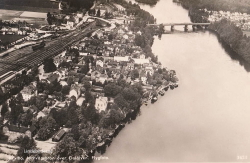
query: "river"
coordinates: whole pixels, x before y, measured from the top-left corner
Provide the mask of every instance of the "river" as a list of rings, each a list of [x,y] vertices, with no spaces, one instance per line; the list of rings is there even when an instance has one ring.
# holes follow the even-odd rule
[[[250,96],[250,75],[238,61],[231,58],[228,53],[222,46],[215,35],[207,31],[192,33],[179,33],[163,35],[161,39],[156,38],[152,49],[164,66],[176,70],[180,83],[179,87],[173,91],[169,91],[154,104],[141,107],[142,113],[135,121],[125,127],[114,140],[103,156],[107,157],[110,159],[95,162],[182,162],[209,162],[250,161]],[[141,5],[143,9],[147,10],[156,17],[158,23],[179,22],[190,22],[187,11],[170,0],[161,0],[156,6],[152,7]]]

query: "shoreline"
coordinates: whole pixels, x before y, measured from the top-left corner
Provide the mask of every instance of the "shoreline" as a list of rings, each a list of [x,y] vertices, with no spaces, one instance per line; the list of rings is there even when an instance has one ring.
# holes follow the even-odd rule
[[[250,72],[250,60],[245,59],[249,56],[245,56],[244,58],[244,55],[235,51],[235,49],[227,43],[225,39],[222,38],[220,33],[214,29],[211,28],[211,25],[214,25],[212,24],[208,26],[207,30],[212,33],[215,34],[218,39],[218,40],[224,49],[229,53],[231,58],[234,60],[235,60],[239,61],[241,65],[243,65],[245,69],[249,72]],[[208,19],[208,17],[200,15],[197,11],[199,10],[190,8],[181,2],[177,2],[180,3],[183,8],[187,10],[188,10],[189,16],[191,20],[191,22],[199,22],[199,20],[206,21],[204,22],[209,22]],[[243,31],[241,28],[240,30],[243,32]],[[202,9],[204,10],[204,8],[199,8]],[[232,35],[229,37],[233,37]],[[230,21],[229,19],[228,21]],[[219,20],[218,22],[220,22]],[[217,23],[216,21],[215,23]]]

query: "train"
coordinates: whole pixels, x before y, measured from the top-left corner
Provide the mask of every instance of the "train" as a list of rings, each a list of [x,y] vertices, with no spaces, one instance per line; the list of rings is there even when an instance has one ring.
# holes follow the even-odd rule
[[[42,42],[33,46],[32,47],[33,51],[35,51],[44,47],[45,46],[45,42],[43,40]]]

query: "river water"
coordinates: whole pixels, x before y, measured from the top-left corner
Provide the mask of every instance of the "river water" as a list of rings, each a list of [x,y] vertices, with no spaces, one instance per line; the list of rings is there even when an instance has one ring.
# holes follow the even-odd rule
[[[154,104],[141,107],[142,115],[130,124],[125,127],[114,140],[103,156],[108,157],[110,160],[94,161],[98,162],[193,162],[197,161],[208,162],[250,161],[250,83],[250,74],[240,65],[238,60],[233,60],[222,46],[215,35],[207,31],[202,31],[194,33],[178,33],[163,35],[161,39],[156,38],[153,47],[153,51],[158,57],[162,64],[168,68],[176,70],[180,83],[179,87],[173,91],[169,91]],[[148,11],[156,17],[158,23],[179,22],[190,22],[187,11],[170,0],[161,0],[156,6],[150,7],[142,4],[142,8]]]

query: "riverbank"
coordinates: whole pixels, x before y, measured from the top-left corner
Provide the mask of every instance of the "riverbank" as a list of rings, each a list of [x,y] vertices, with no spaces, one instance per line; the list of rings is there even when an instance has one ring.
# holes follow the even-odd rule
[[[215,11],[210,11],[206,8],[206,4],[201,4],[196,6],[192,4],[182,1],[181,2],[182,6],[187,9],[188,9],[190,18],[192,22],[210,22],[210,18],[214,20],[208,28],[211,32],[215,33],[222,41],[223,39],[223,44],[227,44],[233,51],[247,62],[250,63],[250,51],[248,48],[250,45],[250,37],[245,36],[242,29],[247,27],[244,25],[245,19],[243,18],[248,16],[245,12],[245,14],[234,13],[236,14],[230,14],[230,12],[220,11],[221,12],[214,12],[219,14],[219,13],[224,14],[225,12],[227,16],[222,16],[226,18],[223,18],[216,21],[215,22],[216,17],[210,15]],[[231,20],[233,15],[234,20],[235,18],[239,19],[239,15],[241,15],[240,21],[242,19],[243,24],[236,23]]]

